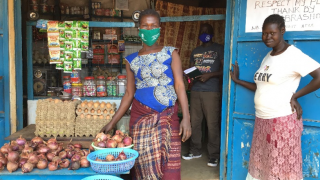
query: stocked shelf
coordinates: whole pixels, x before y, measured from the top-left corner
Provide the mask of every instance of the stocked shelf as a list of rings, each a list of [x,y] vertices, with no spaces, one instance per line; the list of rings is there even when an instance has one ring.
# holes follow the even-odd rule
[[[95,100],[93,101],[99,100],[97,101],[102,100],[120,100],[123,98],[121,97],[80,97],[82,101],[83,100]],[[51,98],[55,99],[59,99],[59,97],[55,96],[34,96],[34,100],[46,99]]]

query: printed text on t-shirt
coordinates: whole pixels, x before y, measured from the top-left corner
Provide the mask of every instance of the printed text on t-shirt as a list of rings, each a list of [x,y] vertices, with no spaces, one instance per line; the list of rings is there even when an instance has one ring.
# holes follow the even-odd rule
[[[266,73],[262,73],[256,72],[256,74],[254,76],[254,80],[261,81],[269,82],[269,78],[273,75],[272,74]]]

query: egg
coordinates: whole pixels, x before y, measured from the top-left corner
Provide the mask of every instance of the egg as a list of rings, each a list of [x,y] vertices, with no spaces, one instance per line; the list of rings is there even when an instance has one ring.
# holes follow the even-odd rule
[[[85,107],[86,105],[87,104],[83,102],[82,104],[81,102],[81,107]]]
[[[110,120],[110,116],[108,114],[106,117],[107,120]]]
[[[101,108],[104,108],[105,107],[105,103],[103,101],[100,105]]]
[[[92,107],[93,103],[89,102],[91,103],[88,103],[87,105],[89,108]]]
[[[97,115],[93,115],[93,119],[97,119],[98,116]]]
[[[61,101],[59,99],[55,99],[54,103],[59,103]]]
[[[100,115],[99,117],[102,121],[104,119],[103,115]]]
[[[109,109],[111,108],[111,103],[108,102],[106,105],[106,108]]]
[[[96,102],[92,105],[96,108],[98,107],[100,103],[98,102]]]
[[[87,113],[88,113],[88,109],[85,109],[84,112]]]
[[[96,111],[98,112],[96,113],[99,113],[100,115],[101,111],[100,109]]]
[[[86,117],[88,119],[92,118],[90,117],[92,116],[88,114]]]
[[[95,113],[95,110],[93,109],[92,108],[91,113]]]
[[[78,112],[82,112],[82,109],[80,108],[79,107]]]
[[[83,119],[84,118],[84,114],[81,114],[80,117],[81,118]]]
[[[110,114],[114,114],[114,110],[110,110]]]
[[[103,113],[106,114],[109,112],[106,110],[104,110]]]

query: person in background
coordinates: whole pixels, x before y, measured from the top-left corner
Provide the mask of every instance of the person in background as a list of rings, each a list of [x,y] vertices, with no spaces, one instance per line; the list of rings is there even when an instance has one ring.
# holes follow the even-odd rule
[[[273,49],[264,57],[259,68],[253,76],[254,83],[244,81],[239,79],[239,67],[237,61],[233,66],[233,71],[231,70],[231,77],[234,82],[255,92],[254,100],[256,113],[256,117],[250,154],[249,167],[249,171],[246,180],[268,180],[272,179],[279,180],[303,180],[302,167],[301,136],[303,130],[302,109],[297,99],[320,88],[320,64],[294,46],[287,43],[283,38],[285,31],[285,22],[283,17],[277,14],[273,14],[266,18],[263,24],[262,31],[262,40],[266,46]],[[300,82],[300,78],[310,74],[313,78],[310,83],[296,92]]]
[[[119,108],[112,119],[101,131],[107,132],[114,128],[117,123],[131,105],[130,131],[130,135],[133,139],[134,149],[139,152],[139,156],[136,160],[132,175],[133,180],[141,180],[145,179],[152,180],[181,180],[181,139],[180,135],[182,135],[182,141],[186,141],[191,135],[190,117],[189,113],[187,97],[183,80],[183,74],[181,61],[176,48],[167,46],[160,46],[156,42],[160,35],[160,16],[155,10],[147,9],[140,14],[139,21],[139,35],[143,42],[143,48],[138,52],[136,52],[126,57],[127,64],[126,68],[127,74],[127,89]],[[182,107],[183,118],[179,126],[178,106],[177,99]]]
[[[220,113],[220,106],[221,94],[220,90],[219,79],[223,74],[223,68],[224,50],[223,46],[212,41],[213,33],[213,29],[211,25],[206,23],[201,25],[200,30],[199,38],[202,42],[202,45],[194,49],[191,54],[190,61],[191,67],[196,66],[202,73],[202,75],[195,78],[191,90],[190,107],[191,119],[192,133],[189,152],[185,155],[182,156],[183,159],[188,160],[202,157],[202,144],[201,140],[202,134],[202,122],[204,118],[206,119],[208,128],[208,142],[207,147],[209,154],[209,161],[207,165],[213,167],[218,165],[220,154],[220,129],[219,125]]]

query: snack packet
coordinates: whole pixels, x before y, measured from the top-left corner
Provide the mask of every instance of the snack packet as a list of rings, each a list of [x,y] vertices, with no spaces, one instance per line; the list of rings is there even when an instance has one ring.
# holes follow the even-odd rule
[[[65,50],[67,51],[71,51],[73,48],[73,41],[65,41]]]
[[[47,24],[47,32],[50,33],[58,33],[59,31],[58,25],[58,21],[48,21]]]
[[[72,62],[73,58],[73,52],[71,51],[65,51],[65,53],[64,62],[69,61],[67,62]]]
[[[70,62],[64,61],[64,73],[72,73],[73,66],[72,62]]]
[[[60,49],[58,48],[49,48],[50,60],[50,64],[54,64],[61,63],[60,58]]]
[[[87,21],[79,21],[79,26],[81,29],[81,31],[89,31],[89,22]]]
[[[81,64],[81,60],[74,60],[73,63],[73,69],[76,70],[81,70],[82,66]]]
[[[59,63],[61,64],[56,64],[56,69],[60,70],[64,69],[64,63]]]
[[[48,46],[49,48],[54,47],[60,47],[59,37],[59,33],[48,33]]]
[[[78,60],[78,58],[81,59],[81,50],[73,50],[73,58],[77,58]]]
[[[86,41],[81,41],[81,51],[88,51],[89,47],[89,43]]]
[[[80,31],[81,42],[82,41],[88,41],[89,39],[89,32],[87,31]]]
[[[72,30],[73,25],[73,21],[65,21],[65,30]]]

